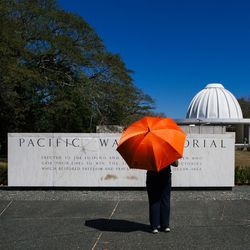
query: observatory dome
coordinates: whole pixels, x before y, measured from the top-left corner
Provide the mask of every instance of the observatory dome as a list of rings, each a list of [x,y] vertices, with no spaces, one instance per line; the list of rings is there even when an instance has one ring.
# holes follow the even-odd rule
[[[224,88],[222,84],[216,83],[212,83],[207,85],[204,89],[197,93],[192,100],[188,108],[186,118],[205,119],[242,119],[243,117],[242,113],[241,108],[237,100],[231,92]]]

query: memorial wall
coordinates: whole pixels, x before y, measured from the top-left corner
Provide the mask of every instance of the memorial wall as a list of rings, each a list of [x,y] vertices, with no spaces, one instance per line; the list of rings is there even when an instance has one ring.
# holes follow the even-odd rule
[[[8,185],[12,186],[29,187],[33,186],[46,187],[144,187],[145,183],[146,171],[130,169],[120,155],[116,150],[121,134],[101,133],[66,134],[60,133],[8,133]],[[181,160],[178,168],[172,167],[172,181],[174,187],[230,187],[234,186],[234,166],[235,154],[234,149],[235,137],[234,133],[227,133],[223,134],[188,134],[186,140],[183,158]]]

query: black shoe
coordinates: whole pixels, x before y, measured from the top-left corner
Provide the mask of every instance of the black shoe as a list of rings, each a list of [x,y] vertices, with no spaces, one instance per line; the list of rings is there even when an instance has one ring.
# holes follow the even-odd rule
[[[168,227],[163,227],[162,230],[164,232],[170,232],[170,228]]]
[[[159,232],[157,228],[153,228],[155,229],[152,229],[152,233],[155,234],[159,233]]]

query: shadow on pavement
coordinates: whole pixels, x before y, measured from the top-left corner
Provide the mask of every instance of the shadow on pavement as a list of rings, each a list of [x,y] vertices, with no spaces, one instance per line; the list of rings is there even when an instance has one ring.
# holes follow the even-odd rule
[[[136,222],[129,221],[127,220],[113,219],[109,219],[99,218],[101,219],[87,220],[85,221],[85,225],[89,227],[97,229],[101,231],[120,232],[130,232],[137,231],[150,232],[150,228],[149,225]]]

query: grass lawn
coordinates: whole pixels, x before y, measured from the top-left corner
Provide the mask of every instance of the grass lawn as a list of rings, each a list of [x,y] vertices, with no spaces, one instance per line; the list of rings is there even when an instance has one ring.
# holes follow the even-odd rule
[[[235,153],[235,166],[248,167],[250,167],[250,151],[242,151],[236,150]]]

